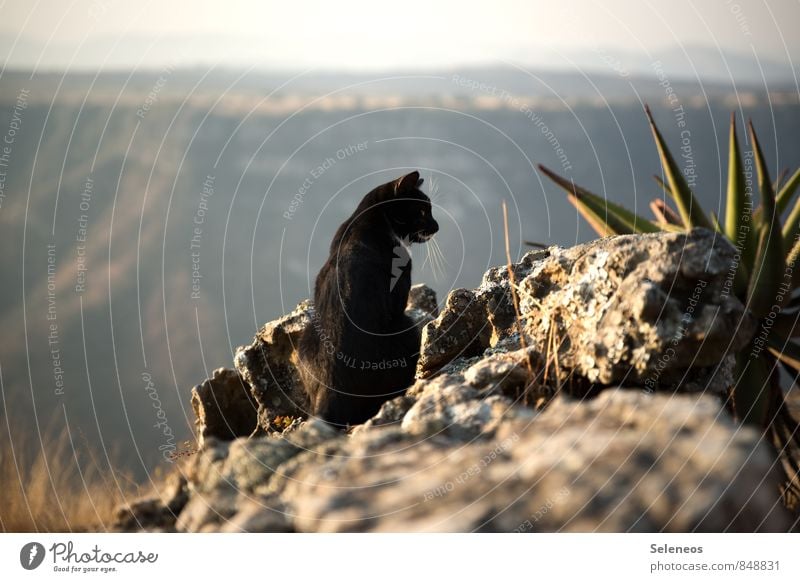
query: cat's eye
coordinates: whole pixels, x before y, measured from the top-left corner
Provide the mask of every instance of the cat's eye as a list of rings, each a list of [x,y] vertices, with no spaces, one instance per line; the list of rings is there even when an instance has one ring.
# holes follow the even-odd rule
[[[420,216],[424,217],[426,215],[426,211],[423,209],[421,210],[420,211]]]

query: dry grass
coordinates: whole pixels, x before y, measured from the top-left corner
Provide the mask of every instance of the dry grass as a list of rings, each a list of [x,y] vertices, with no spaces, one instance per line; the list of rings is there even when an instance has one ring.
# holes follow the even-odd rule
[[[66,428],[58,429],[51,422],[51,427],[42,431],[41,441],[35,430],[0,416],[0,532],[56,532],[107,531],[111,526],[114,507],[124,499],[131,499],[139,494],[139,489],[130,478],[112,469],[104,454],[94,451],[86,439],[69,432]]]

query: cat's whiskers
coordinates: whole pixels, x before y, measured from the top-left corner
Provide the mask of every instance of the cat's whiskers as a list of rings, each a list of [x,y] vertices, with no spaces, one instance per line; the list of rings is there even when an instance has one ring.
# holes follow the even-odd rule
[[[440,182],[436,177],[432,177],[430,181],[431,185],[429,193],[429,197],[432,203],[438,201],[443,198],[444,191],[440,191]]]
[[[432,256],[434,257],[436,266],[437,276],[437,280],[442,274],[443,276],[443,271],[441,263],[439,259],[438,243],[434,239],[432,242]]]
[[[438,253],[441,266],[441,270],[443,274],[447,272],[447,268],[450,266],[448,262],[445,257],[444,253],[441,248],[437,241],[437,253]]]
[[[431,199],[432,203],[436,204],[437,206],[441,206],[441,201],[443,201],[445,197],[445,195],[444,191],[436,193],[433,197],[432,195]]]
[[[428,264],[431,258],[430,251],[427,247],[427,244],[426,247],[426,255],[421,266],[421,269],[424,269],[426,264]]]
[[[431,238],[428,242],[430,243],[428,247],[428,255],[431,260],[431,268],[435,278],[438,280],[440,275],[444,275],[446,271],[445,265],[447,264],[438,242],[435,238]]]
[[[426,244],[426,255],[422,264],[422,268],[429,264],[434,279],[439,280],[441,275],[445,273],[444,263],[446,263],[438,243],[435,238],[432,236],[424,240]],[[426,177],[426,181],[429,186],[428,196],[433,206],[435,202],[443,197],[443,191],[440,190],[440,181],[437,176],[431,174]]]
[[[433,239],[430,239],[426,245],[426,249],[427,255],[426,260],[428,260],[430,264],[431,269],[434,279],[438,281],[438,277],[435,259],[435,257],[432,251],[433,246],[432,243]]]

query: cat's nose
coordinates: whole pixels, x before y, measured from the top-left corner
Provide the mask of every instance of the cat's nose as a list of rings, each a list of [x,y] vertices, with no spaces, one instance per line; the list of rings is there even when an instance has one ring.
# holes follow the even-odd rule
[[[435,234],[439,230],[439,226],[437,222],[435,220],[431,220],[431,225],[430,223],[428,230],[427,228],[427,232],[431,235]]]

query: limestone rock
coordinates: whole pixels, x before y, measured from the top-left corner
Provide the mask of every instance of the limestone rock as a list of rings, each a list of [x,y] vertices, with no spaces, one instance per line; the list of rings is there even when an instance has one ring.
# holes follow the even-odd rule
[[[437,317],[439,312],[436,293],[432,288],[424,284],[417,284],[410,287],[407,309],[412,309],[419,310],[428,314],[433,317]]]
[[[122,505],[116,508],[113,527],[115,531],[127,532],[134,531],[173,531],[177,516],[182,510],[188,501],[189,497],[186,478],[177,472],[169,476],[162,489],[156,494],[138,499]]]
[[[252,533],[256,532],[275,533],[285,533],[292,532],[291,516],[286,513],[286,509],[280,501],[274,498],[240,498],[236,513],[222,525],[219,531],[237,533]]]
[[[220,531],[230,519],[236,515],[239,498],[235,493],[224,491],[214,491],[210,493],[197,492],[193,494],[176,521],[176,530],[180,532],[208,533]]]
[[[250,388],[235,370],[219,368],[213,372],[213,377],[196,386],[192,390],[191,401],[196,419],[195,423],[198,429],[198,439],[201,446],[205,438],[212,437],[225,440],[230,440],[240,436],[250,435],[257,427],[257,406],[251,394]]]
[[[502,394],[517,399],[522,395],[527,385],[535,380],[534,376],[539,367],[538,354],[530,351],[519,350],[515,352],[491,355],[481,359],[467,369],[464,373],[464,378],[467,383],[484,395],[493,394]],[[530,354],[530,362],[526,361],[526,353]],[[530,367],[532,363],[536,368],[532,371]]]
[[[557,338],[558,358],[565,373],[575,372],[589,381],[607,385],[621,383],[656,389],[664,385],[669,391],[690,379],[685,372],[715,366],[728,355],[746,346],[755,328],[754,319],[730,290],[730,272],[735,250],[724,238],[704,229],[695,229],[687,233],[662,233],[613,237],[566,249],[551,248],[547,258],[536,263],[521,283],[521,308],[530,342],[546,347],[548,335]]]
[[[473,292],[466,289],[456,289],[447,296],[445,308],[436,319],[425,326],[422,333],[422,345],[417,367],[417,377],[426,378],[457,357],[466,357],[478,355],[488,346],[491,333],[491,328],[487,321],[485,305],[477,298]]]
[[[424,384],[414,404],[402,418],[401,427],[404,432],[421,435],[429,435],[444,434],[456,440],[468,441],[473,439],[490,436],[500,422],[522,417],[531,419],[535,413],[528,408],[517,406],[509,399],[499,395],[493,395],[483,398],[476,389],[468,385],[463,375],[454,374],[440,377]]]
[[[307,398],[302,386],[296,367],[296,352],[301,334],[311,320],[312,308],[310,302],[306,301],[299,304],[293,312],[279,319],[266,324],[258,332],[250,345],[237,348],[234,359],[236,368],[250,387],[258,408],[258,424],[263,431],[273,431],[283,427],[276,426],[276,418],[290,418],[305,417],[308,407]]]
[[[628,390],[608,390],[590,402],[558,400],[542,414],[504,423],[492,439],[457,445],[444,433],[422,438],[391,427],[382,427],[328,443],[327,448],[296,457],[285,468],[285,478],[277,484],[282,498],[292,507],[295,525],[301,531],[788,531],[792,520],[778,500],[778,477],[773,454],[754,431],[736,426],[712,397],[704,395],[654,395]]]
[[[378,413],[362,425],[355,427],[354,432],[362,430],[367,430],[374,427],[395,424],[399,424],[406,414],[416,401],[414,397],[407,395],[402,395],[384,403]]]
[[[178,531],[196,532],[209,531],[291,531],[291,524],[280,499],[269,496],[273,479],[280,478],[282,465],[297,455],[317,447],[331,439],[341,438],[341,433],[322,421],[314,420],[303,423],[296,429],[283,434],[250,438],[241,438],[228,442],[210,439],[195,458],[189,476],[188,486],[192,497],[180,513],[175,526]]]
[[[428,378],[456,361],[488,354],[487,347],[497,351],[514,351],[528,345],[541,364],[557,360],[559,380],[578,383],[579,387],[606,386],[620,383],[656,390],[698,391],[711,387],[721,394],[730,384],[730,367],[726,357],[747,345],[755,327],[754,319],[730,290],[730,273],[735,251],[726,240],[703,228],[686,233],[661,233],[612,237],[565,249],[556,248],[530,252],[512,268],[518,288],[520,323],[513,308],[507,267],[494,267],[486,273],[480,286],[473,291],[461,289],[451,292],[439,317],[424,327],[417,378]],[[525,342],[518,335],[522,326]]]

